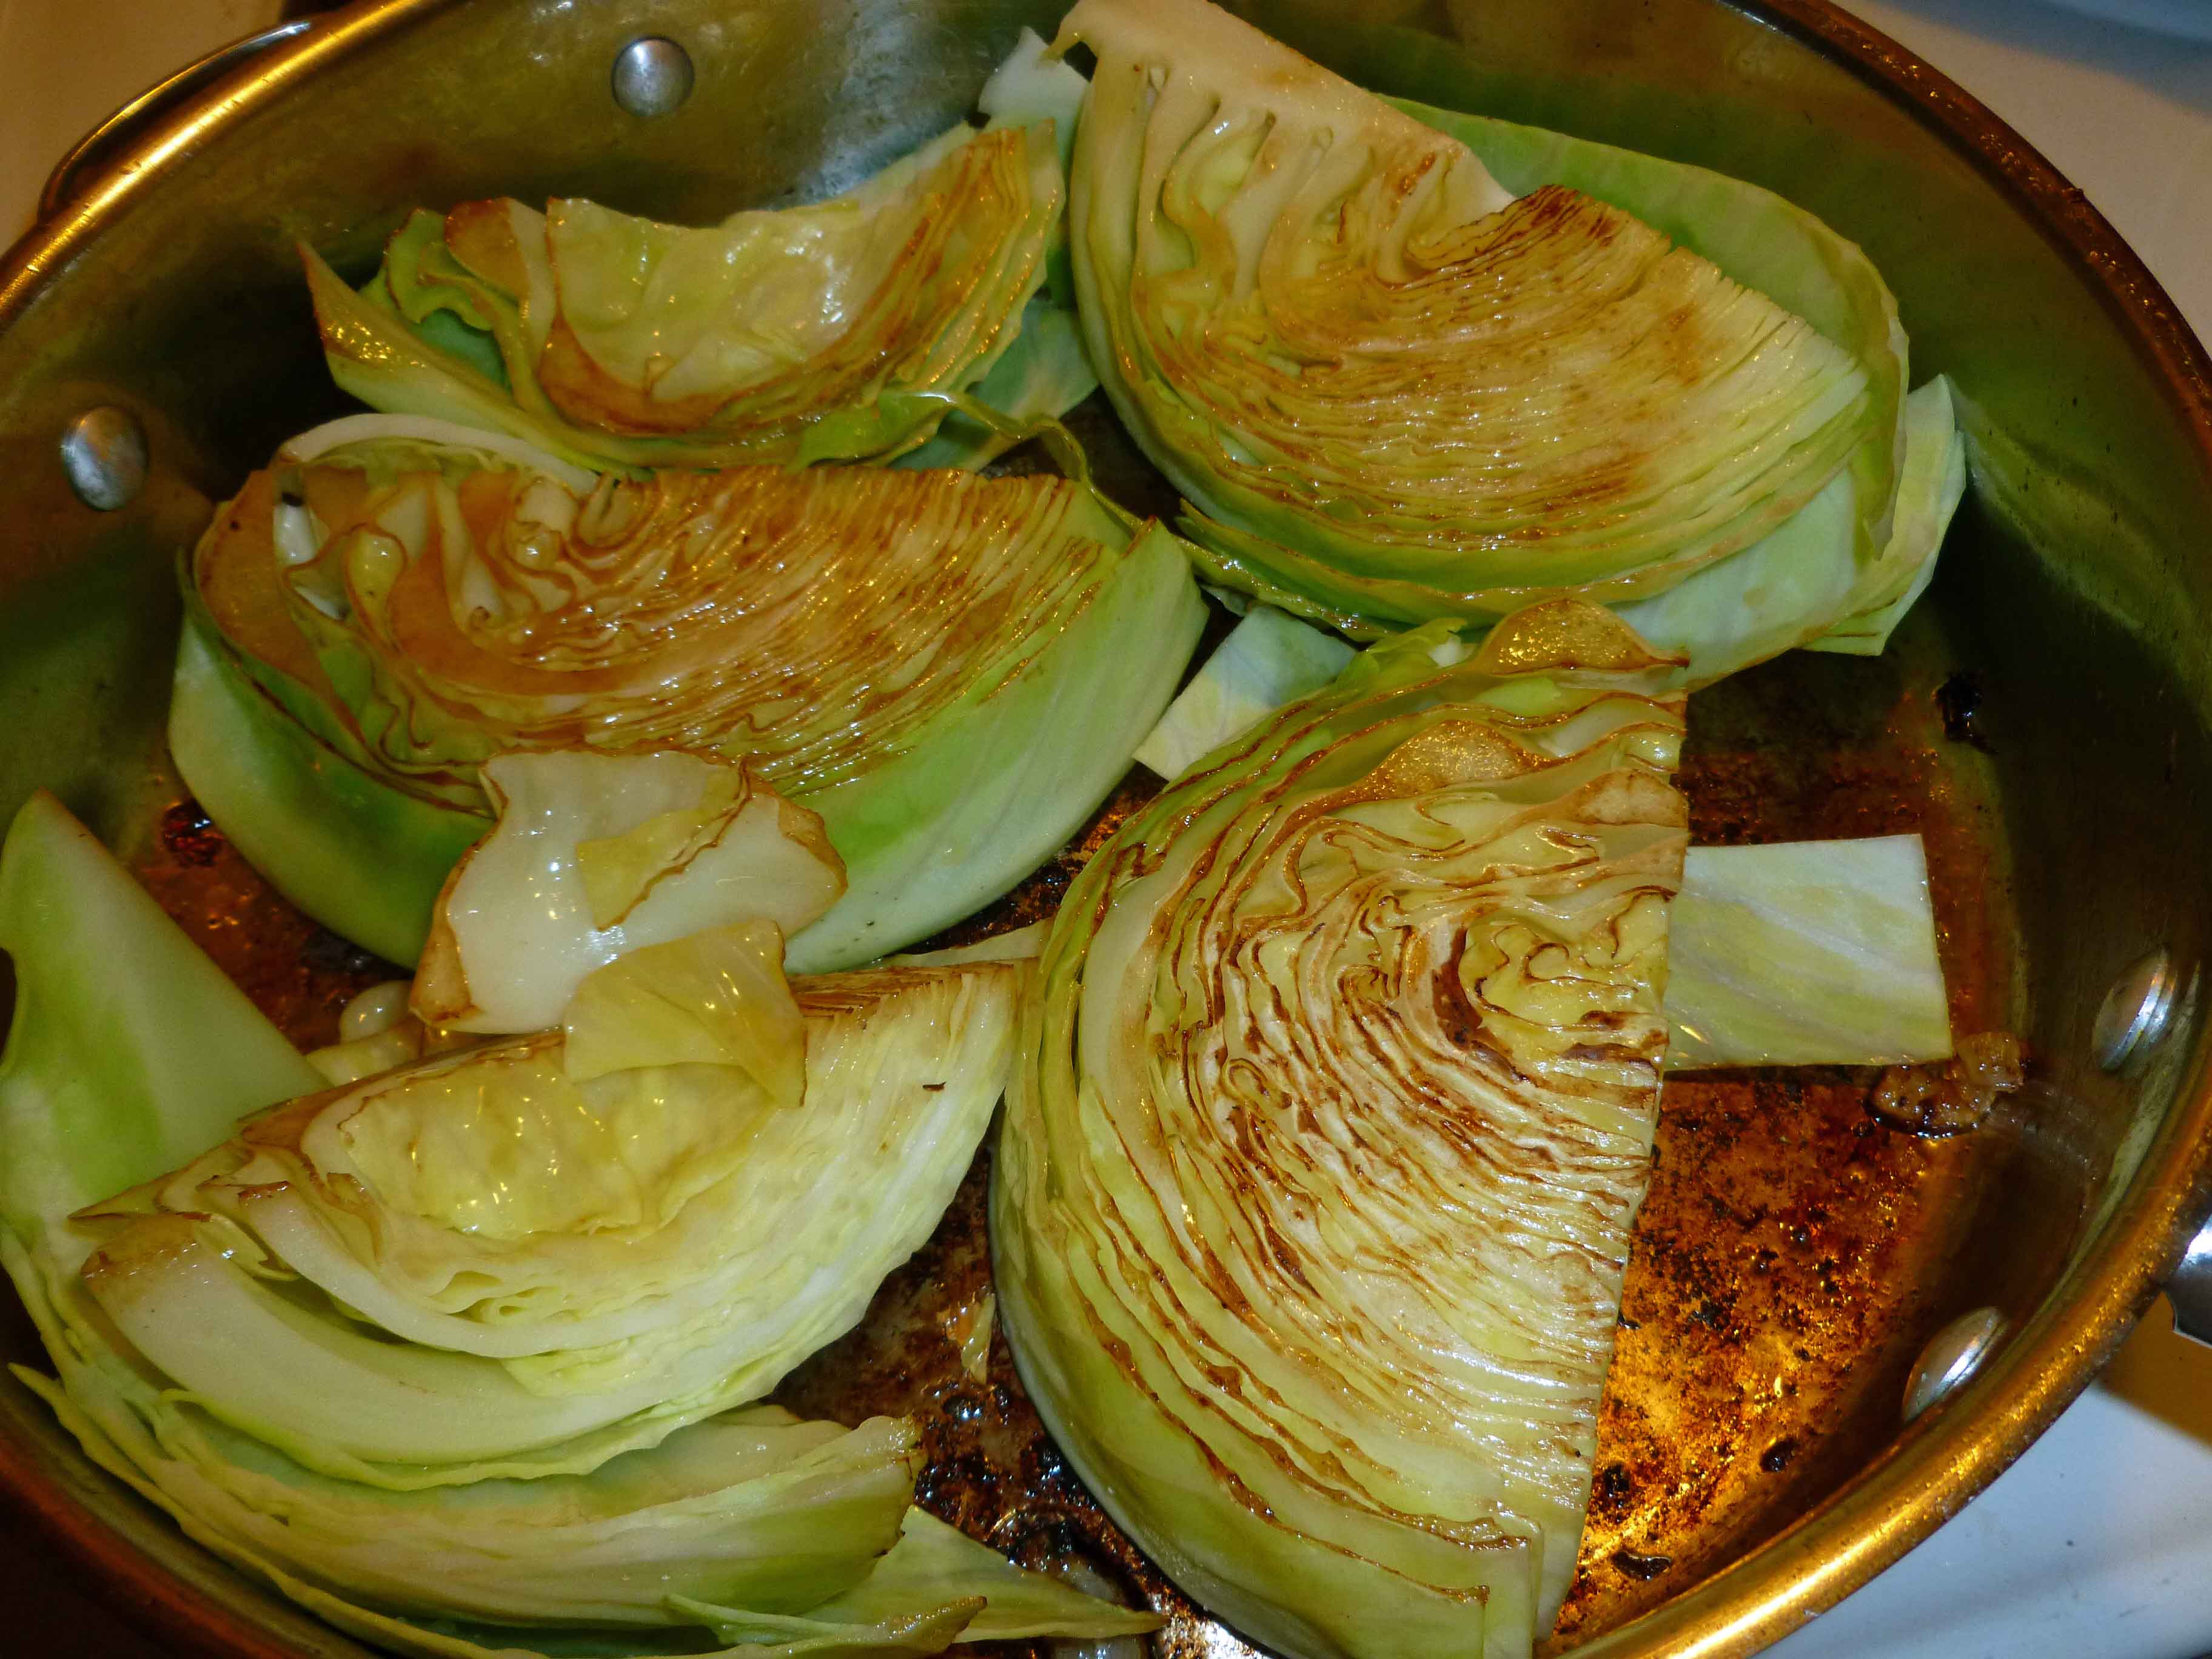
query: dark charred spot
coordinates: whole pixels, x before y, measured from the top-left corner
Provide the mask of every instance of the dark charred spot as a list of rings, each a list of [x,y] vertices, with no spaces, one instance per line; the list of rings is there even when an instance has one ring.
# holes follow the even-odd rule
[[[1673,1565],[1673,1559],[1667,1555],[1638,1553],[1624,1548],[1615,1552],[1610,1559],[1614,1565],[1624,1574],[1642,1581],[1654,1580]]]
[[[319,929],[308,939],[301,951],[302,960],[311,968],[319,971],[358,975],[376,974],[382,969],[386,977],[404,978],[406,974],[373,953],[328,929]]]
[[[1593,1486],[1592,1504],[1601,1511],[1617,1516],[1626,1512],[1633,1491],[1633,1480],[1625,1464],[1614,1461],[1599,1470]]]
[[[1986,753],[1992,752],[1981,719],[1984,708],[1984,690],[1978,675],[1972,671],[1960,671],[1943,681],[1934,695],[1946,737],[1953,742],[1966,744]]]
[[[169,807],[162,816],[160,835],[163,848],[179,866],[202,869],[213,864],[221,855],[228,842],[197,801],[188,798]]]
[[[1772,1443],[1761,1454],[1759,1461],[1761,1469],[1771,1474],[1779,1474],[1786,1468],[1796,1453],[1799,1443],[1795,1437],[1785,1437]]]

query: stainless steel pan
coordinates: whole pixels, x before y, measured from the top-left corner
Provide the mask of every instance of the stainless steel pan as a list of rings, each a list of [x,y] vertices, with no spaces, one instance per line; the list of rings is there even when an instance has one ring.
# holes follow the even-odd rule
[[[1669,1084],[1656,1182],[1639,1225],[1580,1577],[1555,1640],[1594,1654],[1741,1654],[1780,1636],[1877,1572],[1987,1484],[2081,1389],[2168,1276],[2184,1318],[2212,1323],[2212,1234],[2177,1267],[2212,1203],[2212,1121],[2197,975],[2212,928],[2212,379],[2169,301],[2077,191],[1960,89],[1845,15],[1803,0],[1731,7],[1714,0],[1415,0],[1383,8],[1270,1],[1254,20],[1368,84],[1708,164],[1779,189],[1866,245],[1899,295],[1918,378],[1946,371],[1964,394],[1977,471],[1932,595],[1880,660],[1795,656],[1698,696],[1685,779],[1704,841],[1920,830],[1929,840],[1959,1026],[2018,1030],[2031,1043],[2033,1081],[1987,1128],[1939,1143],[1896,1134],[1866,1116],[1863,1074],[1723,1075]],[[179,77],[97,133],[55,177],[40,223],[0,268],[0,812],[41,783],[61,791],[302,1039],[318,1038],[361,968],[282,908],[177,802],[159,739],[174,620],[173,555],[277,439],[339,406],[322,369],[291,244],[304,237],[344,266],[364,266],[406,207],[496,194],[581,194],[678,220],[838,186],[957,116],[1024,21],[1050,30],[1054,8],[1007,0],[382,0],[319,20]],[[809,1410],[915,1409],[928,1426],[927,1502],[1025,1556],[1079,1550],[1175,1612],[1164,1652],[1236,1652],[1118,1538],[1057,1463],[999,1351],[987,1384],[961,1380],[944,1325],[983,1273],[980,1170],[931,1249],[887,1286],[868,1325],[794,1378],[787,1397]],[[361,1650],[210,1559],[84,1461],[34,1400],[0,1388],[0,1484],[174,1641],[254,1656]],[[617,56],[647,35],[678,42],[695,74],[672,109],[615,97]],[[1140,506],[1160,487],[1124,452],[1105,476]],[[1965,1379],[1908,1423],[1905,1395],[1918,1375]],[[20,1322],[8,1358],[40,1363]],[[1049,902],[1048,871],[1012,908]]]

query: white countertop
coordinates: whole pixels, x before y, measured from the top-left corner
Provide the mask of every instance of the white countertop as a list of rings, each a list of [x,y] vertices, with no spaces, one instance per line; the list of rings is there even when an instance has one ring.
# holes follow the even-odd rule
[[[2174,1337],[2162,1302],[2100,1382],[1994,1486],[1900,1565],[1773,1650],[1782,1659],[2197,1659],[2212,1652],[2212,1353]],[[2212,44],[2111,21],[2112,15],[2147,18],[2187,34],[2212,35],[2212,0],[2074,0],[2090,17],[2024,0],[1867,0],[1853,9],[1972,90],[2045,154],[2127,236],[2199,331],[2212,337]],[[76,137],[130,94],[209,47],[276,21],[277,0],[0,0],[0,231],[25,225],[46,169]]]

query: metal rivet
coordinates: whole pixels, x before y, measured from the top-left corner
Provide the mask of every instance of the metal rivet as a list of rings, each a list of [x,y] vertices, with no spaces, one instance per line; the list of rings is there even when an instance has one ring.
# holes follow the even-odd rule
[[[1968,1379],[1979,1368],[2007,1328],[2007,1320],[1993,1307],[1982,1307],[1960,1316],[1942,1328],[1924,1347],[1908,1379],[1902,1407],[1905,1421],[1911,1421]]]
[[[2113,983],[2100,1007],[2092,1032],[2094,1056],[2100,1069],[2118,1072],[2132,1058],[2147,1053],[2166,1036],[2176,1003],[2177,975],[2167,951],[2156,949],[2130,965]]]
[[[72,490],[83,503],[100,512],[114,511],[129,504],[143,489],[149,471],[149,449],[143,428],[135,415],[118,406],[102,404],[76,417],[63,432],[59,446],[61,461]]]
[[[665,37],[647,36],[631,41],[620,51],[614,60],[611,79],[613,97],[624,112],[644,120],[672,113],[687,100],[694,87],[695,73],[690,56],[680,45]]]

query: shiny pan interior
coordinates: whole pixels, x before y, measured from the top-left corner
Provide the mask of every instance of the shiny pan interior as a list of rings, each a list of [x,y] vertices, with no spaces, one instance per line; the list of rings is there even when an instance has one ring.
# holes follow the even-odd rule
[[[1961,392],[1975,477],[1931,592],[1880,659],[1794,655],[1697,696],[1684,774],[1697,838],[1711,842],[1917,831],[1927,838],[1957,1030],[2012,1029],[2029,1042],[2032,1082],[1984,1129],[1940,1141],[1901,1135],[1867,1115],[1870,1074],[1842,1070],[1675,1079],[1666,1090],[1656,1176],[1638,1229],[1580,1576],[1552,1644],[1590,1655],[1747,1653],[1849,1593],[1962,1505],[2054,1417],[2116,1346],[2205,1215],[2209,1102],[2195,969],[2206,951],[2212,709],[2212,376],[2169,301],[2081,196],[1973,100],[1862,24],[1804,0],[1734,7],[1710,0],[1258,0],[1252,20],[1366,85],[1705,164],[1782,191],[1865,246],[1899,295],[1918,380],[1947,372]],[[92,823],[299,1040],[327,1041],[344,995],[384,973],[274,900],[180,799],[160,737],[176,621],[173,556],[281,437],[343,407],[322,368],[293,241],[361,271],[407,208],[495,195],[582,195],[688,222],[840,188],[958,116],[1024,22],[1049,33],[1056,8],[1001,0],[384,0],[322,19],[104,137],[0,277],[0,813],[43,784]],[[884,1287],[868,1322],[792,1378],[781,1397],[810,1413],[913,1410],[928,1432],[923,1502],[1033,1562],[1073,1550],[1174,1613],[1161,1653],[1229,1656],[1246,1650],[1188,1607],[1096,1511],[1043,1437],[999,1339],[984,1385],[960,1375],[954,1331],[987,1273],[981,1164],[932,1246]],[[0,1382],[0,1485],[177,1645],[254,1656],[364,1651],[198,1552],[166,1521],[90,1467],[33,1397]],[[104,403],[134,411],[149,434],[151,477],[128,507],[97,514],[71,495],[57,451],[68,421]],[[2172,1035],[2120,1075],[2095,1064],[2091,1028],[2107,985],[2156,948],[2169,951],[2184,990]],[[1899,1406],[1915,1356],[1954,1317],[1990,1307],[2005,1334],[1974,1381],[1907,1425]],[[616,53],[646,33],[680,41],[697,69],[689,100],[650,122],[623,112],[609,91]],[[1094,408],[1104,483],[1140,508],[1173,503]],[[1083,853],[1079,843],[1000,913],[1043,908]],[[42,1364],[29,1325],[13,1309],[0,1330],[7,1359]]]

